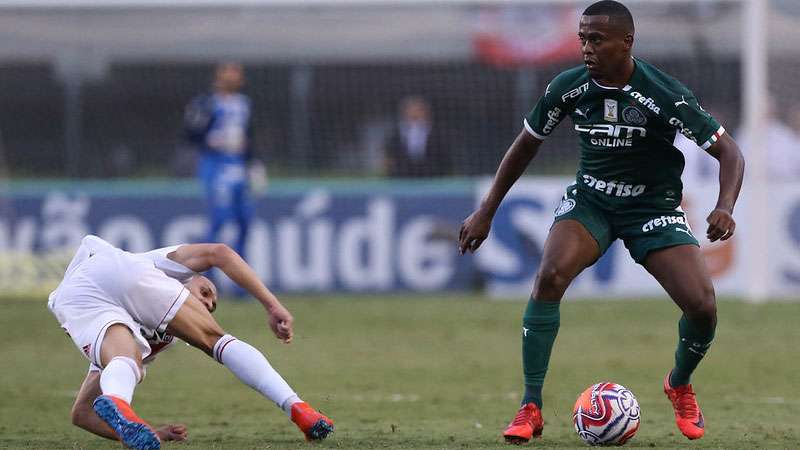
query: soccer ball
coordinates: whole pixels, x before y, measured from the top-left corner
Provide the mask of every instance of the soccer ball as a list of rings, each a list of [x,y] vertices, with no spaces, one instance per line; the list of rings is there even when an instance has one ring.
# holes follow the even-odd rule
[[[573,420],[576,431],[585,442],[591,445],[622,445],[636,434],[640,424],[640,407],[633,393],[621,385],[609,382],[603,382],[588,387],[578,398],[574,407]]]

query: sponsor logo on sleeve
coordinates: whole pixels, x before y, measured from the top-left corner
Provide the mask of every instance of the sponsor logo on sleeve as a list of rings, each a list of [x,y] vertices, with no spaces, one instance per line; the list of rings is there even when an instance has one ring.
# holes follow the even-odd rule
[[[671,117],[668,122],[671,125],[677,128],[681,134],[682,134],[687,138],[696,143],[697,143],[697,140],[690,129],[688,129],[682,121],[675,117]]]
[[[561,113],[561,109],[555,106],[552,110],[548,111],[546,115],[548,119],[544,126],[542,130],[544,135],[548,135],[552,132],[553,128],[557,125],[560,119]]]

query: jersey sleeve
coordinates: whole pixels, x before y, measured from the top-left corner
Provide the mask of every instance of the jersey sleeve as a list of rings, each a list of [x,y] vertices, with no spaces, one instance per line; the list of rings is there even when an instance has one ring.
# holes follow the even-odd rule
[[[205,95],[201,95],[192,99],[185,109],[184,114],[184,133],[186,138],[189,143],[197,145],[202,144],[211,120],[211,112],[209,106],[209,97]]]
[[[545,140],[562,120],[567,114],[566,102],[564,100],[565,95],[563,95],[557,91],[560,84],[557,76],[547,87],[544,94],[540,98],[535,106],[524,119],[524,126],[528,133],[540,140]]]
[[[673,96],[670,103],[667,106],[668,116],[668,123],[686,137],[694,142],[705,151],[712,145],[725,133],[725,129],[707,112],[701,107],[697,99],[692,92],[688,89]]]
[[[154,262],[155,267],[163,272],[169,277],[177,280],[182,283],[188,282],[190,278],[196,274],[194,271],[175,261],[169,259],[167,255],[181,246],[179,245],[156,249],[148,252],[138,254]]]

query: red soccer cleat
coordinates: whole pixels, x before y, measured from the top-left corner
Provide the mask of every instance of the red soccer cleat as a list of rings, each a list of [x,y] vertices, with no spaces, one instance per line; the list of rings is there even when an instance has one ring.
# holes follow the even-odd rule
[[[305,402],[299,402],[292,405],[291,410],[291,419],[305,435],[307,441],[326,439],[325,438],[334,431],[334,426],[333,421],[324,415],[318,412]]]
[[[543,421],[540,409],[533,403],[527,403],[521,407],[515,417],[505,430],[503,435],[507,443],[517,445],[526,443],[533,438],[541,437],[543,429]]]
[[[667,374],[664,383],[664,391],[672,403],[674,409],[676,424],[683,435],[692,440],[701,438],[704,434],[704,420],[703,415],[696,401],[696,395],[693,391],[691,384],[675,387],[671,387],[669,383],[671,372]]]
[[[161,448],[160,440],[151,426],[137,415],[125,400],[109,395],[101,395],[94,400],[93,407],[98,416],[112,428],[120,440],[126,447],[137,450],[156,450]]]

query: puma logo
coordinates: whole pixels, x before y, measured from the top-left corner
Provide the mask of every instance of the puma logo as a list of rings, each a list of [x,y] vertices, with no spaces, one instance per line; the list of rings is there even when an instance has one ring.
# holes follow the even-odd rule
[[[687,101],[686,101],[684,96],[681,96],[682,101],[676,102],[674,103],[675,107],[677,107],[683,104],[687,105],[687,106],[689,105]]]

